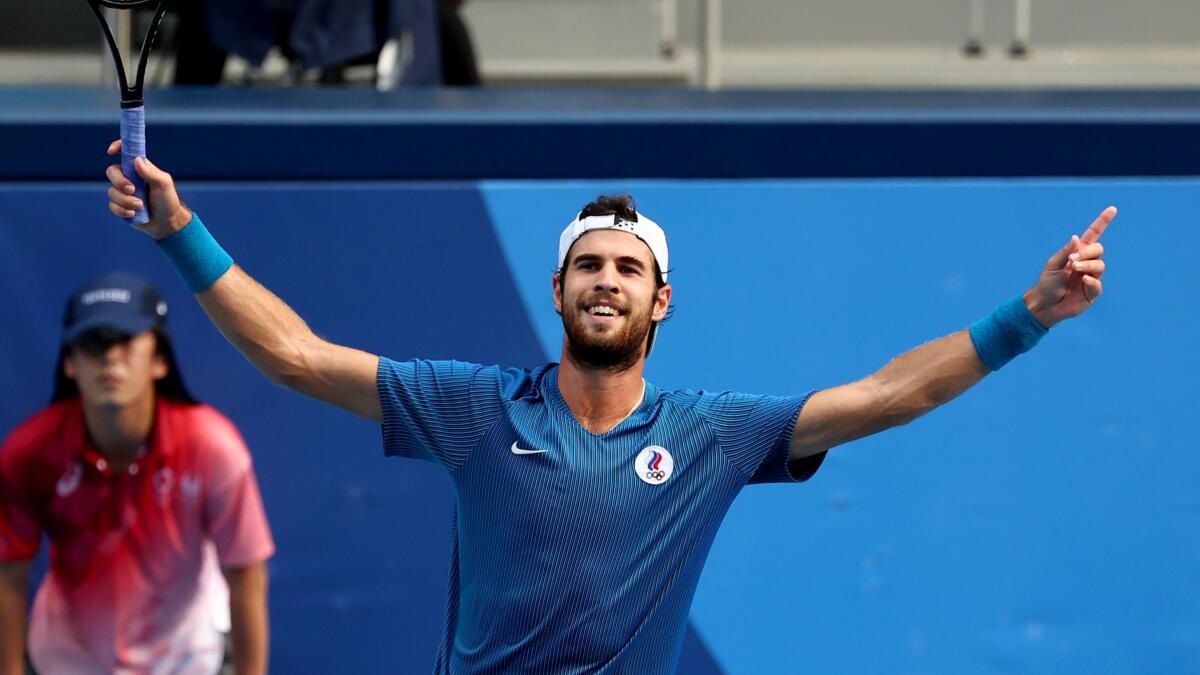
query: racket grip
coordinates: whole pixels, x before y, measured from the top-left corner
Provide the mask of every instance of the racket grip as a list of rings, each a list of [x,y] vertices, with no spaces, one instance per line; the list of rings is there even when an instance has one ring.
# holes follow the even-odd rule
[[[121,110],[121,130],[122,150],[121,165],[123,174],[135,185],[135,195],[143,204],[133,217],[123,219],[128,225],[140,225],[149,222],[149,215],[146,208],[147,200],[147,187],[145,182],[137,172],[134,166],[134,158],[146,156],[144,106],[140,106]]]

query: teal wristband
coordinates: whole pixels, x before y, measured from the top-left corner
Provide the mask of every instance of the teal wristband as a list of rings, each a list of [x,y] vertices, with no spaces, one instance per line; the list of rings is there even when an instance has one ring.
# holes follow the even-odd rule
[[[179,231],[156,242],[171,262],[189,290],[193,293],[198,293],[208,288],[220,278],[233,264],[232,258],[216,241],[205,227],[198,214],[192,212],[191,220]]]
[[[1033,348],[1048,331],[1029,311],[1022,297],[1018,296],[1002,304],[990,315],[971,324],[969,332],[974,345],[982,361],[993,371],[997,371],[1015,357]]]

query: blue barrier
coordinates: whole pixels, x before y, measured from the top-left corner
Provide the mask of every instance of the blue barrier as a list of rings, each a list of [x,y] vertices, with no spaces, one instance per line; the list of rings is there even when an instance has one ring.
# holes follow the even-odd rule
[[[632,178],[726,178],[1199,175],[1200,155],[1180,150],[1200,145],[1200,92],[1052,92],[800,93],[656,91],[407,90],[388,94],[361,90],[183,90],[155,91],[147,97],[147,132],[154,159],[183,178],[212,180],[405,179],[422,180]],[[0,180],[88,180],[104,166],[103,150],[116,135],[116,102],[108,90],[0,89],[0,132],[9,150],[0,160]]]

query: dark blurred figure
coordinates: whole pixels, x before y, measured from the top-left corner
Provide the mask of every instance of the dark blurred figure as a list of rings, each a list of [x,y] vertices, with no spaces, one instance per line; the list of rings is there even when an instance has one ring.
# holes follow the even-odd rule
[[[459,9],[466,0],[438,0],[438,27],[442,67],[442,84],[449,86],[477,86],[481,84],[476,55],[470,34],[465,23],[459,13]]]
[[[204,9],[205,0],[176,0],[174,4],[179,20],[176,32],[176,65],[174,81],[176,85],[215,85],[221,82],[227,53],[211,41],[205,22]]]
[[[440,56],[440,79],[435,82],[421,82],[425,84],[441,83],[446,86],[478,86],[482,83],[477,64],[477,59],[470,33],[458,10],[467,0],[435,0],[437,52]],[[421,12],[403,11],[403,7],[390,0],[375,0],[373,21],[376,36],[376,45],[381,46],[389,39],[395,36],[398,17],[406,25],[414,25],[414,16],[419,16]],[[320,81],[324,84],[345,84],[345,67],[374,63],[378,60],[380,52],[377,48],[369,54],[323,69]],[[415,39],[411,36],[405,39]]]
[[[472,86],[481,84],[472,39],[458,11],[464,0],[176,0],[176,10],[179,16],[175,84],[219,85],[228,53],[234,53],[257,66],[274,45],[299,69],[319,68],[321,84],[345,83],[345,67],[375,63],[385,42],[402,34],[413,43],[413,58],[404,71],[403,86],[432,86],[437,85]]]

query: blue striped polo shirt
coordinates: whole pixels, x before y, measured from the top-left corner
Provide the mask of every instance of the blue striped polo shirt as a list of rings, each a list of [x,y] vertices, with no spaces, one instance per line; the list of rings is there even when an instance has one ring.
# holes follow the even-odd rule
[[[451,361],[393,361],[381,357],[378,373],[385,454],[436,461],[448,470],[456,490],[455,530],[445,631],[435,667],[435,673],[672,673],[679,660],[689,608],[711,543],[733,499],[746,483],[805,480],[817,470],[825,454],[788,466],[788,446],[797,415],[808,396],[779,397],[723,392],[664,391],[647,382],[643,401],[628,418],[606,433],[594,434],[578,424],[557,387],[557,363],[525,371]]]

